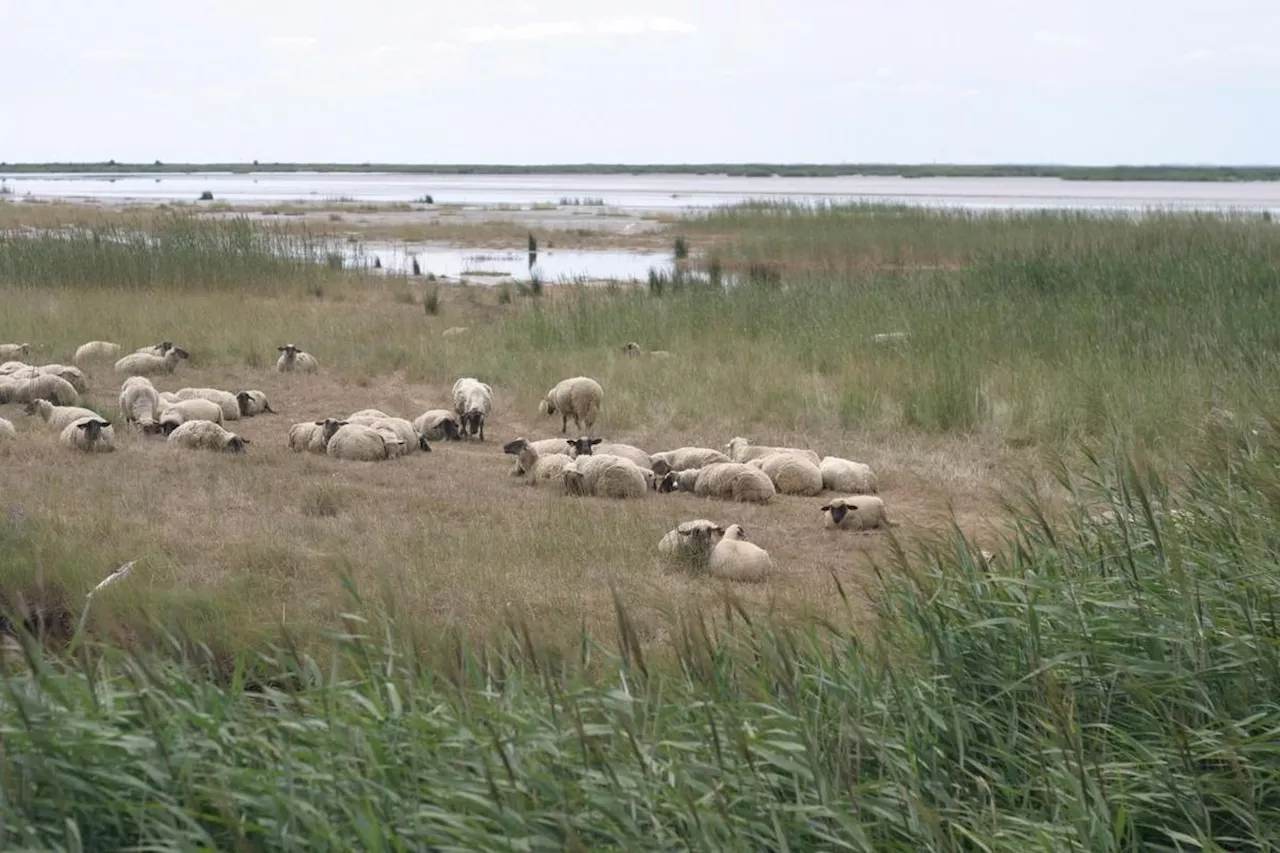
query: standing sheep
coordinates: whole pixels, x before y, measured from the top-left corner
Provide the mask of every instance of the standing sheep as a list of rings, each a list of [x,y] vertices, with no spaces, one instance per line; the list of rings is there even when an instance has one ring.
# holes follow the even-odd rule
[[[25,342],[20,344],[0,344],[0,358],[5,358],[12,359],[16,357],[24,357],[29,353],[30,344]]]
[[[578,457],[565,467],[563,475],[565,493],[573,495],[589,495],[622,499],[643,497],[648,490],[648,483],[644,475],[645,471],[629,460],[617,456],[594,455]]]
[[[492,408],[492,390],[490,386],[474,378],[466,377],[457,380],[452,389],[452,398],[455,412],[459,416],[462,436],[478,436],[480,440],[484,441],[484,423]]]
[[[539,412],[551,416],[559,412],[562,416],[562,433],[567,432],[567,423],[569,418],[573,418],[578,429],[592,430],[602,404],[604,394],[603,389],[596,380],[583,376],[563,380],[549,390],[539,405]]]
[[[178,347],[173,347],[163,356],[146,353],[134,353],[122,358],[115,363],[114,370],[119,373],[136,376],[146,375],[169,374],[173,373],[179,360],[189,357],[186,351]]]
[[[265,413],[276,413],[271,408],[265,393],[258,390],[242,390],[234,395],[237,401],[239,414],[244,417],[250,417]]]
[[[708,569],[712,575],[723,579],[747,582],[758,582],[766,579],[773,569],[773,563],[767,551],[747,540],[745,532],[740,524],[733,524],[726,529],[722,538],[712,549],[708,561]]]
[[[831,491],[843,492],[849,494],[875,494],[878,490],[878,478],[869,465],[837,457],[827,456],[822,458],[820,465],[824,488]]]
[[[95,415],[75,420],[64,428],[60,435],[60,442],[66,447],[88,452],[114,452],[114,433],[108,421]]]
[[[744,463],[728,462],[712,464],[704,467],[666,474],[659,487],[660,492],[669,492],[677,490],[689,492],[699,496],[733,500],[743,502],[770,503],[776,494],[776,486],[762,470]]]
[[[104,341],[90,341],[78,347],[72,359],[73,363],[80,364],[98,358],[114,358],[120,354],[121,344]]]
[[[823,491],[823,477],[818,466],[807,459],[792,453],[775,453],[754,459],[747,463],[762,470],[774,484],[780,494],[808,496],[817,496]]]
[[[735,437],[726,446],[726,451],[733,461],[743,463],[775,453],[792,453],[808,459],[816,466],[821,462],[818,456],[814,451],[799,448],[779,447],[774,447],[759,445],[752,446],[747,438]]]
[[[455,414],[447,410],[441,409],[435,409],[426,411],[412,422],[415,429],[426,439],[432,441],[439,441],[446,440],[455,441],[459,439],[459,422]]]
[[[670,531],[659,541],[658,548],[660,554],[667,559],[687,561],[697,566],[705,566],[708,560],[713,547],[726,532],[724,528],[707,519],[697,519],[681,523]]]
[[[277,348],[281,354],[276,364],[276,371],[281,372],[292,372],[315,373],[318,369],[318,363],[312,355],[301,350],[291,343]]]
[[[602,439],[583,436],[575,440],[566,440],[568,445],[568,455],[575,458],[579,456],[601,454],[619,456],[628,459],[646,470],[652,470],[652,460],[649,454],[639,448],[627,444],[603,443]]]
[[[156,418],[160,403],[160,398],[152,382],[146,377],[137,376],[126,379],[122,386],[119,404],[123,424],[138,423],[145,432],[152,432],[156,424]]]
[[[167,441],[170,446],[187,449],[243,453],[249,441],[227,430],[215,422],[208,420],[190,420],[183,423],[169,433]]]
[[[504,453],[517,456],[517,469],[519,473],[526,476],[526,482],[534,486],[551,481],[563,481],[564,470],[573,461],[568,455],[558,452],[541,452],[532,444],[523,438],[518,438],[503,446]]]
[[[52,429],[60,432],[71,423],[81,419],[90,418],[100,418],[97,412],[76,406],[55,406],[47,400],[37,399],[27,404],[24,409],[24,413],[29,416],[37,415]]]
[[[206,399],[196,398],[181,401],[162,408],[159,418],[159,424],[164,434],[168,435],[175,431],[177,427],[189,421],[209,421],[219,425],[223,423],[223,409],[217,404]]]
[[[683,447],[673,450],[651,454],[651,467],[655,474],[661,477],[673,471],[678,472],[718,463],[723,463],[732,461],[726,454],[712,448],[690,447]]]
[[[852,497],[838,498],[821,507],[824,517],[824,526],[828,529],[859,530],[867,530],[876,528],[898,526],[887,518],[883,500],[878,497],[861,495]]]

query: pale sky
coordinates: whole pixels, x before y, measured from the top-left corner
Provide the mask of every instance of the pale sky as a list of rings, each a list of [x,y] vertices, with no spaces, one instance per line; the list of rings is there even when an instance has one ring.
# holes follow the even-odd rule
[[[223,0],[0,0],[0,161],[293,161],[467,163],[681,162],[1120,163],[1280,164],[1280,0],[631,0],[360,0]]]

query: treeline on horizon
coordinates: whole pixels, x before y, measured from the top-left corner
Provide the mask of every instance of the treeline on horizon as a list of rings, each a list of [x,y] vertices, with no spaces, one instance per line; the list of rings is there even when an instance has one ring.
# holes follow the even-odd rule
[[[265,172],[332,172],[430,174],[632,174],[672,174],[721,175],[737,177],[801,177],[890,176],[909,178],[944,177],[1054,177],[1067,180],[1176,181],[1280,181],[1280,166],[1134,165],[1094,166],[993,164],[985,165],[927,164],[778,164],[764,163],[666,164],[564,164],[520,165],[512,164],[268,163],[256,161],[249,163],[123,163],[112,160],[101,162],[57,163],[0,163],[0,172],[36,174],[43,173],[169,173],[224,172],[238,173]]]

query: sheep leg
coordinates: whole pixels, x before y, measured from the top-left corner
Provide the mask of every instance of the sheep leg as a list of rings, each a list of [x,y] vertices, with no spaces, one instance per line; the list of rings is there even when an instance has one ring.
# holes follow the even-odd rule
[[[568,414],[563,412],[562,417],[562,434],[567,432],[567,426]]]

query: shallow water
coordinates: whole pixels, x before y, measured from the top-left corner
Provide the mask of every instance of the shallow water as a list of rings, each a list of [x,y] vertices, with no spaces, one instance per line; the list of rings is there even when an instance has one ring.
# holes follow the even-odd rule
[[[194,201],[207,189],[217,201],[245,204],[282,203],[299,200],[348,200],[373,203],[412,202],[429,194],[437,204],[510,205],[556,204],[563,198],[599,199],[609,206],[646,210],[717,206],[755,199],[806,201],[861,201],[973,208],[1174,209],[1280,211],[1280,182],[1065,181],[1057,178],[951,178],[847,177],[775,178],[696,175],[411,175],[376,173],[200,173],[164,175],[44,174],[0,174],[0,181],[17,196],[159,201]]]
[[[544,282],[552,283],[582,279],[601,280],[646,280],[650,269],[669,271],[673,265],[671,253],[606,250],[542,250],[537,253],[536,262],[530,267],[528,253],[418,245],[393,242],[371,242],[356,244],[344,244],[341,249],[346,267],[372,268],[375,258],[381,261],[383,272],[410,274],[413,260],[417,259],[421,274],[452,278],[482,276],[487,273],[499,273],[503,279],[528,281],[534,273]]]

